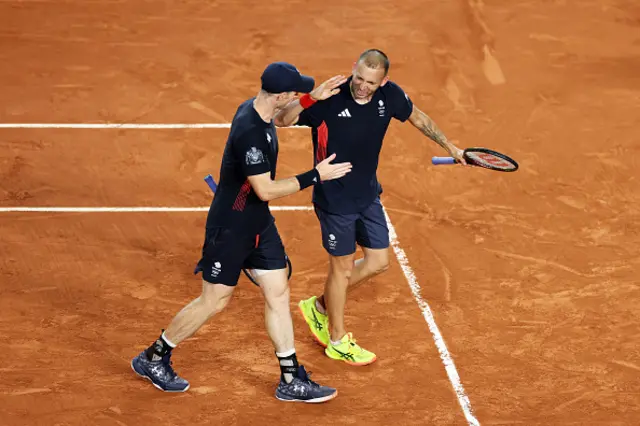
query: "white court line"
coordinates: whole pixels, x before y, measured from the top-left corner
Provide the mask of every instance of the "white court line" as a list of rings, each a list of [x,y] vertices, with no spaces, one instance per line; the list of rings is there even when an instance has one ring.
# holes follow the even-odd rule
[[[474,415],[471,407],[469,398],[466,394],[452,358],[447,348],[443,338],[438,328],[429,305],[421,296],[421,288],[413,271],[409,264],[406,254],[400,246],[395,229],[388,215],[387,211],[383,208],[389,231],[389,235],[392,247],[410,288],[427,324],[439,353],[447,374],[457,396],[458,401],[463,411],[469,425],[477,426],[481,425]]]
[[[0,207],[0,213],[17,212],[21,212],[30,213],[35,212],[58,213],[99,213],[104,212],[108,213],[131,212],[207,212],[210,208],[208,207]],[[270,206],[270,211],[310,211],[314,209],[309,206]]]
[[[0,129],[22,128],[23,129],[201,129],[224,128],[230,128],[231,123],[200,123],[154,124],[118,123],[0,123]],[[309,127],[303,126],[292,126],[287,128],[309,129]],[[286,128],[277,128],[281,130]]]

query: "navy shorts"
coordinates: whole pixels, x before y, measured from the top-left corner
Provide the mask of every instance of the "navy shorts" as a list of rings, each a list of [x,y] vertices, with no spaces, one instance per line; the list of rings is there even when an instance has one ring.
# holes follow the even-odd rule
[[[255,269],[272,270],[283,269],[287,268],[285,249],[275,223],[273,223],[258,235],[245,233],[227,228],[208,228],[205,233],[205,239],[202,250],[202,256],[195,269],[194,273],[202,272],[204,280],[210,283],[231,286],[236,286],[242,269]]]
[[[342,256],[355,253],[357,244],[363,247],[373,249],[384,249],[389,247],[389,231],[380,199],[378,197],[370,206],[361,213],[351,214],[338,214],[330,213],[315,206],[315,211],[320,223],[323,246],[328,253],[333,256]]]

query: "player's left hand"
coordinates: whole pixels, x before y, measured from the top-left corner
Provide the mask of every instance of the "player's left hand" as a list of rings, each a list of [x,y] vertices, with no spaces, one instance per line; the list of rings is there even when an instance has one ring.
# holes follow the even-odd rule
[[[343,84],[347,81],[346,77],[342,75],[336,75],[321,84],[309,93],[311,97],[316,100],[324,100],[340,92],[339,86]]]

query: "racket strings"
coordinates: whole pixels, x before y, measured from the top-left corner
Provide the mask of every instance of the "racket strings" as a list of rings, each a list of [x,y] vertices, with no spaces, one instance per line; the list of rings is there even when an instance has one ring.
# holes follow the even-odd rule
[[[467,152],[466,155],[471,161],[480,166],[490,168],[504,170],[508,170],[515,169],[517,166],[511,162],[505,159],[495,155],[489,153],[483,152]]]

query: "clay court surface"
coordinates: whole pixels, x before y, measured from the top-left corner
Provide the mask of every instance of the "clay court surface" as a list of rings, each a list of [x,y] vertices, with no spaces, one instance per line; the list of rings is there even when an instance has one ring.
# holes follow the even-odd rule
[[[257,92],[260,73],[269,61],[287,60],[321,81],[337,73],[348,73],[359,52],[372,46],[387,51],[392,61],[391,78],[461,146],[484,146],[511,154],[521,165],[516,174],[430,164],[430,157],[446,154],[407,123],[393,122],[385,142],[378,176],[384,187],[383,201],[420,289],[414,296],[400,264],[394,256],[389,271],[351,293],[346,318],[359,343],[378,354],[378,362],[360,369],[329,360],[312,340],[297,309],[293,309],[299,357],[316,380],[339,388],[338,398],[323,405],[285,404],[272,397],[279,372],[263,323],[263,303],[259,290],[243,277],[230,306],[174,352],[174,366],[193,386],[186,394],[163,394],[131,372],[129,360],[152,341],[178,310],[200,293],[200,278],[191,274],[202,244],[206,211],[121,213],[6,211],[13,207],[208,207],[212,196],[202,178],[210,172],[216,177],[228,129],[104,129],[0,128],[0,335],[4,357],[0,370],[0,425],[82,425],[329,424],[404,425],[632,425],[640,423],[640,295],[637,274],[640,263],[639,116],[640,100],[640,9],[634,1],[537,1],[476,0],[376,2],[352,1],[14,1],[0,0],[0,124],[93,123],[229,123],[238,104]],[[310,210],[273,212],[294,265],[292,304],[322,290],[327,264],[316,217]],[[312,161],[309,129],[280,129],[280,178],[308,169]],[[428,303],[462,387],[456,392],[417,300]],[[271,204],[310,207],[310,190]]]

